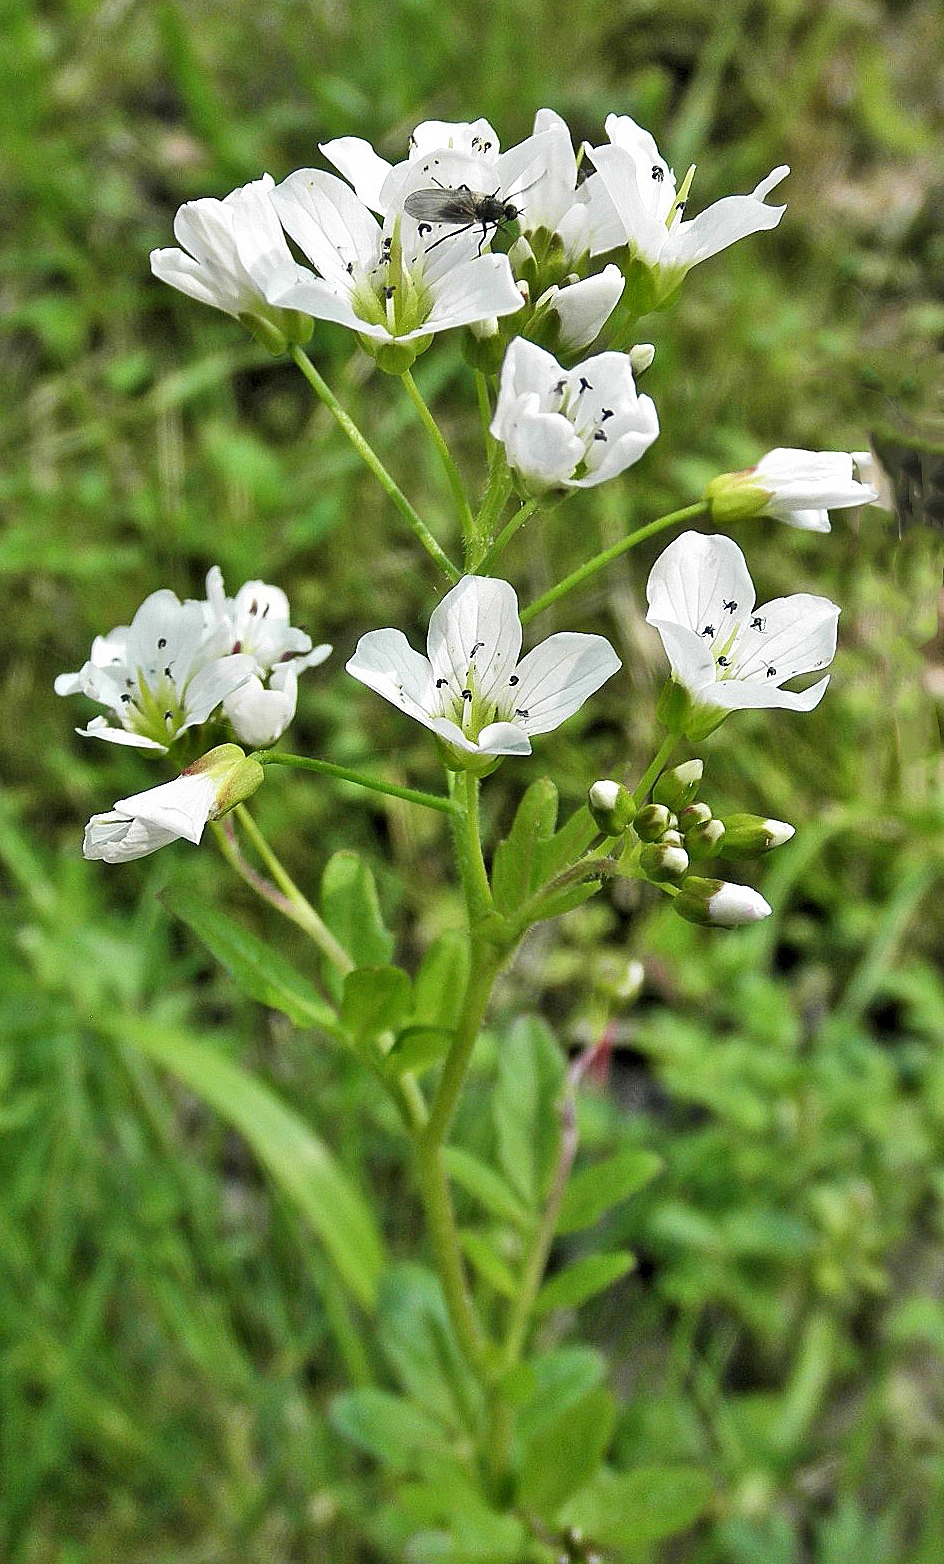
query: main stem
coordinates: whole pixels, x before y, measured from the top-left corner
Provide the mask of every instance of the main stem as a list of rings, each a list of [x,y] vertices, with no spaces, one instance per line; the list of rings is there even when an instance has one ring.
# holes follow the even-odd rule
[[[300,346],[295,345],[290,349],[293,360],[320,399],[329,410],[353,446],[400,512],[424,548],[451,584],[455,584],[460,578],[461,573],[448,557],[350,416],[343,407]]]
[[[523,624],[529,621],[604,568],[615,559],[651,536],[671,526],[695,519],[707,513],[707,506],[703,501],[665,515],[631,533],[610,547],[595,556],[522,611],[520,617]]]

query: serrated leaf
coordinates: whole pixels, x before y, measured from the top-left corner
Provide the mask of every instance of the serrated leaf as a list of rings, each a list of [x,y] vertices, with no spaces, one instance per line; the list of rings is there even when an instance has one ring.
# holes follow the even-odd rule
[[[495,908],[502,914],[512,914],[538,885],[537,870],[538,843],[550,839],[556,821],[558,805],[558,791],[550,778],[539,778],[527,789],[521,800],[508,836],[499,842],[494,853],[491,879]]]
[[[409,1073],[419,1073],[428,1068],[447,1053],[455,1035],[452,1030],[423,1025],[410,1025],[400,1031],[394,1045],[385,1057],[384,1065],[387,1072],[396,1077]]]
[[[555,1164],[560,1140],[560,1123],[556,1105],[563,1085],[564,1065],[562,1055],[548,1026],[537,1017],[522,1017],[514,1024],[498,1049],[498,1080],[492,1104],[500,1165],[509,1182],[530,1209],[536,1209],[542,1202]]]
[[[177,1076],[195,1094],[241,1133],[283,1192],[294,1202],[320,1237],[351,1292],[366,1309],[373,1309],[384,1258],[383,1245],[371,1211],[318,1135],[261,1082],[208,1045],[194,1042],[184,1033],[129,1014],[115,1024],[116,1036],[136,1047]]]
[[[535,1312],[540,1315],[561,1307],[576,1307],[611,1285],[633,1267],[636,1258],[628,1252],[619,1251],[588,1256],[567,1267],[543,1285],[535,1301]]]
[[[579,1528],[604,1547],[652,1543],[687,1529],[703,1514],[712,1497],[713,1485],[709,1474],[697,1468],[681,1467],[641,1467],[623,1474],[607,1470],[599,1472],[591,1483],[567,1501],[558,1518],[561,1525]]]
[[[566,1234],[594,1225],[608,1209],[642,1189],[660,1170],[663,1161],[656,1155],[643,1149],[631,1148],[592,1166],[580,1169],[572,1178],[565,1192],[556,1229],[558,1233]]]
[[[518,1281],[508,1264],[497,1252],[493,1245],[485,1235],[475,1230],[465,1229],[459,1232],[460,1243],[464,1253],[478,1273],[495,1292],[509,1299],[516,1298],[520,1289]]]
[[[368,1452],[394,1472],[404,1473],[415,1469],[417,1458],[438,1447],[448,1448],[448,1439],[442,1425],[411,1401],[380,1389],[366,1388],[337,1396],[331,1405],[329,1417],[334,1427],[352,1443]]]
[[[605,1387],[597,1387],[566,1408],[560,1410],[526,1445],[519,1478],[519,1498],[524,1507],[548,1521],[552,1520],[562,1504],[591,1478],[602,1461],[611,1440],[616,1419],[616,1402]]]
[[[241,991],[249,997],[283,1013],[299,1026],[318,1026],[335,1036],[339,1035],[337,1016],[309,980],[296,970],[277,948],[265,943],[216,907],[209,907],[184,887],[169,887],[160,898],[171,912],[189,926],[231,976]]]
[[[393,937],[383,924],[374,878],[369,868],[352,851],[338,851],[328,862],[323,873],[321,889],[321,911],[325,922],[357,967],[383,966],[388,964],[394,948]],[[334,968],[325,964],[325,981],[333,996],[340,1000],[342,980]]]
[[[444,1153],[445,1165],[450,1178],[495,1216],[519,1228],[529,1226],[530,1214],[500,1174],[469,1152],[457,1146],[446,1146]]]
[[[356,968],[344,977],[341,1010],[341,1022],[345,1030],[359,1043],[375,1039],[384,1032],[395,1030],[411,1005],[411,985],[407,973],[395,966]]]
[[[468,937],[458,931],[446,931],[432,943],[421,961],[414,980],[414,999],[413,1020],[415,1024],[454,1031],[460,1019],[468,977],[470,959]]]

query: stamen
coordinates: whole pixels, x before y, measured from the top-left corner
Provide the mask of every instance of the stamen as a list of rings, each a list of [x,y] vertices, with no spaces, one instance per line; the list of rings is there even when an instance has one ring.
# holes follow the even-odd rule
[[[603,408],[601,411],[601,421],[605,421],[613,416],[614,416],[614,410],[607,408]]]
[[[436,681],[436,688],[440,689],[447,686],[448,682],[447,678],[438,678]]]
[[[473,698],[473,692],[469,689],[462,689],[461,695],[463,700],[471,702]]]
[[[738,604],[736,600],[724,600],[722,606],[724,610],[732,614],[737,610]]]
[[[603,441],[607,441],[607,435],[601,428],[595,431],[593,436],[594,440]]]
[[[579,394],[583,394],[586,391],[592,390],[592,384],[583,376],[581,376],[579,382]]]
[[[516,686],[520,681],[520,677],[516,674],[510,676],[509,681],[509,686]]]
[[[657,165],[653,165],[651,171],[651,176],[654,181],[661,184],[664,180],[664,171]]]
[[[529,711],[526,709],[515,709],[515,715],[522,718],[527,719],[529,716]]]
[[[762,632],[765,630],[766,622],[766,618],[761,616],[754,616],[750,623],[750,628]]]
[[[484,647],[485,643],[480,640],[475,643],[472,648],[470,654],[470,659],[474,658],[477,652]]]
[[[705,638],[713,638],[716,633],[716,628],[712,625],[708,623],[701,632],[701,636]]]
[[[771,665],[767,669],[767,678],[776,677],[777,675],[777,669]]]
[[[165,648],[167,644],[167,641],[165,637],[158,638],[157,645],[158,649],[161,650]]]

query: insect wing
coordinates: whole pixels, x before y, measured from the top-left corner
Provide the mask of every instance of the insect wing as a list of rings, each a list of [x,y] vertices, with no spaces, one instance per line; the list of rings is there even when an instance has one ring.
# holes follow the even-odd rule
[[[459,190],[434,188],[417,190],[409,194],[404,201],[404,209],[408,215],[421,222],[461,224],[476,220],[477,201],[474,193]]]

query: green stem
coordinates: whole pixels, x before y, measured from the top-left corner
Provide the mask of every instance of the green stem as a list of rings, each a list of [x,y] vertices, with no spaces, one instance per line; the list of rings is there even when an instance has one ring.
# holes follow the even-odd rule
[[[410,802],[450,815],[457,813],[456,805],[447,797],[428,793],[367,777],[359,772],[311,757],[300,756],[275,750],[256,751],[252,757],[263,764],[279,764],[312,771],[360,786],[368,790]]]
[[[470,572],[478,569],[485,553],[492,533],[511,491],[512,479],[500,446],[494,445],[483,501],[474,522],[473,534],[466,548],[466,567]]]
[[[673,525],[692,520],[707,514],[707,506],[701,501],[695,504],[667,514],[628,535],[609,548],[598,554],[522,611],[520,617],[523,624],[528,622],[575,588],[579,586],[618,557],[653,535]]]
[[[455,774],[452,783],[455,814],[453,825],[455,847],[469,918],[470,930],[492,911],[493,904],[490,886],[482,850],[479,815],[479,779],[470,771]]]
[[[452,491],[463,538],[467,540],[471,537],[474,525],[472,512],[461,476],[453,460],[447,444],[430,410],[408,369],[401,376],[402,382],[422,422],[434,445]]]
[[[679,741],[679,735],[670,732],[664,739],[656,755],[632,794],[633,801],[637,806],[641,804],[658,778],[661,774]]]
[[[245,805],[241,803],[235,810],[236,818],[284,897],[291,911],[282,908],[309,936],[343,976],[354,969],[354,963],[319,915],[293,881],[252,817]]]
[[[478,567],[482,573],[487,573],[492,564],[497,560],[520,527],[526,522],[545,499],[543,495],[537,495],[524,502],[506,524],[487,550]]]
[[[488,381],[487,377],[482,370],[474,370],[474,377],[482,434],[487,452],[491,455],[493,440],[490,430],[492,411]]]
[[[452,585],[460,579],[461,573],[445,553],[354,422],[301,348],[296,345],[290,349],[292,358],[320,399],[329,410],[356,450],[400,512],[422,545]]]

